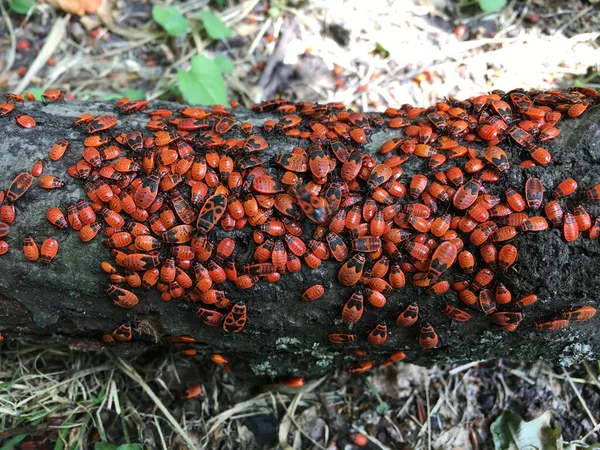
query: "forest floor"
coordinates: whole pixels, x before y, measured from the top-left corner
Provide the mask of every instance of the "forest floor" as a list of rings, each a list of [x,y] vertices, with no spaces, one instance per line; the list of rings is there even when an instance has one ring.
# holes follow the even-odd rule
[[[384,1],[338,0],[211,2],[200,0],[169,2],[192,20],[204,9],[216,12],[233,33],[227,40],[212,40],[197,27],[184,37],[169,37],[151,20],[152,1],[105,1],[98,14],[61,20],[65,13],[48,5],[39,5],[26,16],[0,9],[0,48],[7,51],[0,60],[0,91],[61,89],[77,100],[135,97],[177,99],[177,70],[187,69],[194,55],[223,56],[233,62],[233,70],[224,76],[230,99],[246,105],[276,96],[305,101],[339,101],[359,110],[374,110],[409,103],[426,106],[445,96],[461,98],[496,89],[568,87],[577,84],[600,88],[600,4],[595,1],[511,1],[498,13],[483,13],[476,2],[441,0]],[[141,443],[147,448],[184,448],[191,445],[208,449],[255,449],[264,448],[357,449],[361,433],[368,437],[367,449],[493,449],[490,425],[506,408],[531,421],[546,411],[553,411],[564,440],[579,449],[598,442],[600,426],[600,368],[594,363],[563,368],[540,362],[475,362],[458,367],[423,368],[401,363],[357,377],[342,373],[320,380],[309,380],[304,388],[295,390],[230,374],[215,364],[174,353],[143,354],[129,365],[116,356],[4,343],[0,353],[0,449],[23,448],[34,442],[45,448],[117,448],[97,443]],[[180,395],[191,382],[203,385],[201,395],[185,401]]]

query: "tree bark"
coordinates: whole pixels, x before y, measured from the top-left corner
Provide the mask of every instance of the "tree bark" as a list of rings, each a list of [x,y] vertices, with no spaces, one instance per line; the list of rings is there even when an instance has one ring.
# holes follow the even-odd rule
[[[258,282],[253,288],[243,292],[226,283],[224,287],[232,301],[244,300],[248,308],[248,322],[242,333],[224,333],[220,327],[206,327],[193,313],[198,306],[179,300],[162,302],[156,290],[136,290],[141,302],[132,310],[119,309],[106,294],[109,278],[100,268],[100,261],[112,261],[110,250],[103,246],[101,233],[92,243],[84,244],[73,230],[61,231],[47,222],[45,212],[54,205],[66,212],[66,204],[85,197],[81,182],[66,175],[67,168],[80,158],[85,131],[72,126],[73,119],[83,113],[114,114],[112,103],[64,103],[45,105],[37,102],[17,106],[18,112],[27,112],[37,120],[38,127],[24,130],[15,123],[14,114],[0,118],[0,187],[5,188],[18,173],[29,170],[38,159],[44,159],[46,173],[66,180],[66,188],[50,191],[39,188],[36,183],[16,204],[16,218],[6,239],[11,250],[0,258],[0,330],[5,338],[55,344],[67,344],[80,349],[95,350],[103,347],[100,337],[128,320],[134,324],[134,339],[129,343],[117,343],[119,352],[127,352],[166,341],[165,336],[194,335],[199,353],[217,352],[227,357],[236,373],[252,375],[319,375],[357,361],[352,349],[358,347],[369,351],[369,358],[379,362],[396,349],[406,351],[408,362],[423,365],[500,358],[528,360],[543,359],[566,364],[600,358],[600,339],[596,320],[575,324],[557,332],[536,332],[533,324],[582,305],[598,306],[600,287],[600,244],[583,237],[568,245],[557,228],[538,233],[520,233],[516,239],[520,257],[513,270],[497,275],[510,289],[515,299],[534,292],[541,300],[525,311],[525,319],[514,333],[498,331],[480,311],[471,311],[473,317],[468,323],[453,322],[441,313],[446,303],[462,307],[452,289],[442,296],[427,296],[408,280],[406,287],[387,295],[387,305],[379,311],[370,307],[358,324],[350,325],[341,321],[341,308],[354,289],[342,286],[336,278],[340,263],[326,261],[315,271],[304,266],[298,274],[282,276],[280,283]],[[503,143],[514,169],[491,188],[497,194],[510,187],[522,193],[527,177],[541,177],[548,199],[553,188],[565,178],[574,178],[580,186],[577,196],[564,202],[568,210],[581,203],[594,218],[600,215],[600,202],[585,201],[583,191],[600,182],[600,107],[596,106],[579,119],[560,122],[561,136],[547,146],[553,157],[550,165],[524,171],[518,167],[520,148]],[[396,314],[413,300],[421,306],[421,315],[434,325],[440,337],[440,347],[426,352],[417,345],[418,327],[399,328],[394,325]],[[21,251],[23,239],[30,234],[40,244],[48,237],[54,237],[61,243],[58,257],[49,265],[27,261]],[[237,237],[238,264],[249,261],[255,247],[248,232],[225,233],[219,229],[213,233],[216,240],[231,234]],[[366,336],[376,323],[386,320],[390,331],[387,343],[377,346],[367,345]],[[274,133],[264,154],[271,156],[290,149],[298,142]],[[142,114],[119,117],[117,132],[142,129],[148,116]],[[383,142],[400,134],[395,130],[384,128],[373,133],[366,149],[375,154]],[[52,163],[47,155],[54,142],[69,138],[73,143],[62,160]],[[300,302],[300,293],[317,282],[325,286],[325,296],[314,302]],[[353,345],[332,345],[328,340],[329,332],[356,332],[358,341]],[[257,126],[272,115],[236,109],[238,122],[249,120]],[[403,181],[424,170],[422,160],[413,157],[405,166]],[[177,109],[182,105],[157,101],[151,107]],[[461,271],[453,266],[449,279],[461,279]],[[230,135],[242,137],[237,127]]]

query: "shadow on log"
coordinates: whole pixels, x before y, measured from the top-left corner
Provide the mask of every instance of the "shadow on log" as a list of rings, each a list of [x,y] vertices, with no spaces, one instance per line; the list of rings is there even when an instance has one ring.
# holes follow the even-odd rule
[[[11,250],[0,258],[0,330],[6,338],[56,344],[67,344],[77,349],[96,350],[104,346],[100,337],[125,322],[133,323],[134,339],[131,343],[117,343],[119,353],[129,348],[168,342],[166,336],[192,335],[197,341],[194,347],[202,354],[219,353],[227,357],[236,373],[254,375],[319,375],[357,361],[353,348],[366,349],[371,360],[380,361],[396,350],[404,350],[407,362],[421,365],[501,358],[528,360],[542,359],[568,364],[600,358],[600,340],[596,318],[556,332],[537,332],[533,324],[583,305],[597,306],[600,299],[600,244],[583,237],[568,245],[557,228],[538,233],[520,233],[514,241],[520,254],[514,268],[496,276],[509,287],[515,299],[534,292],[540,300],[525,311],[523,323],[513,333],[500,332],[482,312],[472,309],[473,318],[467,323],[454,322],[441,313],[447,303],[461,307],[454,290],[438,296],[428,296],[408,280],[405,288],[387,294],[387,305],[382,309],[370,308],[356,325],[341,321],[341,308],[354,290],[337,282],[339,263],[329,260],[313,271],[305,266],[298,274],[282,276],[278,283],[261,282],[245,292],[226,282],[224,288],[233,302],[243,300],[248,308],[248,322],[242,333],[224,333],[220,327],[205,327],[194,313],[198,305],[179,300],[164,303],[156,290],[136,290],[141,302],[130,311],[117,307],[105,293],[109,281],[99,262],[113,260],[109,249],[103,246],[101,237],[85,245],[72,230],[59,231],[46,220],[45,212],[55,205],[66,211],[66,206],[85,196],[81,182],[68,177],[66,169],[80,158],[85,132],[71,124],[81,113],[115,114],[112,103],[17,104],[15,110],[33,115],[39,126],[26,130],[15,123],[14,114],[0,118],[0,171],[4,190],[18,173],[29,170],[39,158],[45,161],[45,174],[60,176],[67,182],[64,189],[48,191],[34,185],[16,204],[16,218],[7,237]],[[500,194],[510,187],[522,193],[527,177],[539,177],[546,188],[546,200],[557,183],[573,177],[580,185],[577,195],[562,202],[566,210],[583,203],[592,217],[600,216],[600,202],[586,201],[582,192],[600,182],[600,106],[593,107],[579,119],[560,122],[561,136],[547,146],[553,158],[549,166],[520,170],[522,148],[502,142],[514,169],[490,187],[490,193]],[[433,324],[441,339],[438,348],[425,351],[418,346],[418,327],[399,328],[394,325],[397,313],[413,301],[421,307],[421,316]],[[48,236],[58,239],[61,248],[57,258],[49,265],[27,261],[21,251],[23,239],[31,234],[40,245]],[[227,233],[219,229],[210,233],[214,243],[226,236],[236,236],[239,265],[249,262],[255,247],[250,233],[238,231]],[[272,133],[265,155],[269,158],[298,144],[298,140]],[[374,131],[365,149],[375,155],[384,141],[401,135],[400,131],[384,128]],[[388,340],[380,346],[367,345],[367,333],[384,320],[390,328]],[[238,107],[235,113],[238,122],[251,121],[257,127],[266,119],[280,120],[278,114],[256,114]],[[118,133],[144,127],[147,115],[119,116]],[[61,138],[73,141],[62,160],[55,162],[48,160],[48,150]],[[300,293],[317,282],[325,286],[325,294],[317,302],[300,302]],[[419,172],[432,173],[420,158],[411,158],[404,168],[403,183]],[[357,333],[357,343],[347,346],[330,344],[327,336],[332,332]],[[464,278],[456,264],[449,272],[453,281]],[[150,107],[176,109],[181,105],[157,102]],[[228,136],[243,138],[237,126]],[[467,241],[467,247],[479,258],[479,253]]]

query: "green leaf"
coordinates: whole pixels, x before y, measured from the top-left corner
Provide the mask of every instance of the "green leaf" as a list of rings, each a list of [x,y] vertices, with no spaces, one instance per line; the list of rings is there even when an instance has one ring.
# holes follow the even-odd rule
[[[95,444],[94,450],[117,450],[118,447],[114,444],[104,441],[100,441]]]
[[[34,95],[36,101],[41,101],[43,92],[46,91],[42,88],[32,88],[27,91],[28,92]]]
[[[228,38],[232,35],[232,32],[224,23],[219,17],[208,11],[200,11],[200,18],[203,23],[204,27],[211,38],[216,40]]]
[[[197,55],[192,58],[191,63],[191,68],[190,72],[199,78],[203,77],[214,78],[218,77],[221,73],[219,66],[215,62],[202,55]]]
[[[558,450],[563,448],[561,432],[556,426],[552,412],[548,411],[536,419],[526,423],[520,416],[506,409],[502,414],[491,426],[491,431],[496,450],[521,450],[537,448],[547,450]]]
[[[218,8],[224,8],[227,2],[227,0],[215,0],[215,2]]]
[[[273,18],[277,17],[279,16],[281,12],[279,8],[275,6],[273,6],[268,9],[268,15]]]
[[[107,100],[119,99],[123,97],[122,95],[114,93],[107,93],[102,96],[102,100],[108,101]]]
[[[191,61],[192,66],[190,71],[179,70],[177,76],[180,90],[183,97],[187,103],[194,104],[208,105],[217,104],[227,104],[227,92],[221,70],[218,64],[214,61],[210,60],[203,56],[197,55]]]
[[[211,87],[211,85],[205,81],[198,80],[192,73],[181,70],[177,74],[179,88],[184,99],[187,103],[192,104],[208,105],[217,104],[226,104],[226,96],[222,97],[218,93],[221,89],[215,85]]]
[[[234,67],[232,61],[222,55],[217,55],[213,60],[215,63],[219,68],[222,74],[228,73],[232,72]]]
[[[143,450],[143,448],[141,444],[133,443],[135,444],[124,444],[118,447],[116,450]]]
[[[162,7],[155,4],[152,9],[152,13],[153,19],[165,29],[170,36],[182,36],[186,34],[190,25],[188,19],[186,19],[176,7],[172,6]]]
[[[145,99],[146,95],[146,90],[127,89],[122,92],[122,97],[126,97],[131,99],[129,100],[136,100]]]
[[[64,441],[65,443],[66,437],[67,432],[68,434],[69,429],[64,429],[60,430],[59,435],[56,442],[53,450],[63,450],[65,446]]]
[[[506,0],[478,0],[479,5],[481,9],[485,12],[497,12],[499,11],[506,6]]]
[[[35,4],[35,0],[10,0],[8,4],[10,10],[18,14],[26,15],[29,11]]]

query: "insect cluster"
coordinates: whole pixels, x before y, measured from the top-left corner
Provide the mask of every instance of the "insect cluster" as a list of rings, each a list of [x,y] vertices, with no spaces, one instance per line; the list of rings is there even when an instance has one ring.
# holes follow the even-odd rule
[[[520,192],[510,188],[500,195],[489,194],[493,185],[515,167],[500,143],[510,141],[526,155],[517,171],[550,164],[553,156],[543,144],[559,136],[558,122],[580,116],[600,98],[593,89],[575,88],[568,91],[497,91],[462,101],[451,98],[425,109],[406,105],[377,114],[347,111],[342,104],[293,103],[282,99],[255,104],[252,111],[278,117],[255,124],[236,120],[235,108],[220,107],[147,110],[147,101],[122,99],[115,104],[118,114],[145,114],[145,130],[117,132],[118,116],[82,114],[72,125],[86,131],[80,159],[67,170],[69,176],[82,182],[87,196],[62,210],[56,206],[47,211],[47,219],[58,228],[73,228],[84,243],[95,239],[103,229],[105,246],[111,248],[114,261],[100,264],[112,282],[106,291],[117,307],[134,308],[140,300],[132,290],[157,288],[163,301],[182,300],[202,305],[195,310],[202,323],[236,333],[242,331],[247,321],[247,305],[230,300],[258,283],[277,283],[282,276],[302,271],[302,263],[315,270],[327,259],[339,262],[338,282],[355,290],[340,306],[342,320],[350,325],[360,321],[367,309],[383,311],[389,295],[411,282],[429,295],[440,295],[452,290],[457,293],[457,303],[446,305],[441,312],[453,321],[467,322],[479,311],[491,317],[491,327],[512,332],[522,323],[526,309],[539,300],[534,292],[516,300],[499,275],[512,268],[518,259],[517,235],[561,227],[565,241],[573,242],[585,231],[591,240],[600,236],[600,217],[593,220],[582,205],[564,211],[560,199],[580,194],[576,180],[568,179],[553,188],[551,201],[544,203],[545,187],[539,178],[529,177]],[[65,182],[55,176],[42,176],[43,163],[39,161],[30,173],[20,173],[2,197],[0,237],[5,236],[14,217],[14,203],[31,185],[35,175],[42,189],[62,188]],[[395,326],[414,329],[419,345],[427,351],[441,344],[431,317],[424,317],[417,303],[406,303],[396,315]],[[594,316],[597,309],[587,304],[534,326],[539,330],[557,330]],[[247,231],[256,245],[251,260],[240,264],[236,259],[236,238],[215,239],[215,227],[224,232]],[[383,143],[375,156],[364,149],[375,129],[393,128],[398,136]],[[270,135],[285,136],[292,150],[267,157]],[[354,343],[359,339],[351,325],[328,336],[332,344]],[[370,346],[387,342],[388,326],[382,321],[365,336]],[[362,349],[353,350],[359,361],[348,369],[353,373],[369,370],[375,364]],[[103,337],[108,342],[131,340],[132,328],[127,323]],[[308,287],[298,298],[304,302],[319,301],[326,289],[318,284]],[[49,160],[59,161],[74,143],[62,139],[50,149]],[[10,116],[19,97],[10,93],[0,108],[0,116]],[[23,247],[27,259],[37,260],[37,245],[28,236]],[[194,355],[193,337],[174,337],[177,346]],[[403,171],[409,161],[421,163],[422,172],[406,178]],[[586,187],[585,200],[600,200],[600,184]],[[379,364],[389,364],[406,358],[400,349]],[[449,269],[457,264],[465,275],[452,281]],[[16,115],[19,126],[35,126],[35,120]],[[46,94],[46,101],[62,101],[62,93],[54,91]],[[9,250],[6,242],[0,240],[0,254]]]

